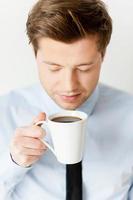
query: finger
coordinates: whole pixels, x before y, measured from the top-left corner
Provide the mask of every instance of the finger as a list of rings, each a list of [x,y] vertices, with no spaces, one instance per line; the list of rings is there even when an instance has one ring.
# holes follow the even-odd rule
[[[17,128],[15,132],[17,138],[18,137],[23,136],[27,137],[31,137],[35,138],[42,139],[46,134],[45,130],[38,126],[28,126],[30,127],[25,127]]]
[[[43,155],[46,150],[47,149],[36,149],[26,148],[22,148],[20,149],[19,149],[18,153],[22,155],[31,156],[39,156]]]
[[[21,157],[19,164],[20,165],[24,167],[29,167],[30,166],[37,161],[39,160],[37,159],[40,159],[42,155],[40,156],[36,156],[32,155],[30,156],[25,156]]]
[[[34,125],[39,121],[44,121],[46,118],[46,114],[44,112],[40,112],[42,113],[38,113],[40,114],[34,118],[32,122],[32,125]]]
[[[46,149],[47,148],[45,144],[39,139],[26,137],[23,137],[21,140],[21,145],[26,148],[37,149]]]

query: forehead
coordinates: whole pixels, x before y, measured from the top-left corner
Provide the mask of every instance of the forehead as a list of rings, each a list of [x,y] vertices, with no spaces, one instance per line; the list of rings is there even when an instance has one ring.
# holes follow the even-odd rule
[[[48,59],[54,61],[58,60],[62,61],[67,59],[71,60],[76,59],[83,59],[83,60],[90,57],[90,59],[95,56],[98,52],[98,44],[97,46],[98,41],[98,37],[96,36],[88,36],[88,37],[78,40],[72,43],[66,43],[59,41],[54,40],[50,38],[42,38],[38,40],[38,52],[44,59]]]

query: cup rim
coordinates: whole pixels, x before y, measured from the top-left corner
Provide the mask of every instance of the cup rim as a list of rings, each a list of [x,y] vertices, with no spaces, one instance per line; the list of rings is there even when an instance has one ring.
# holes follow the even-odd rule
[[[79,123],[85,121],[88,117],[88,116],[85,112],[81,111],[73,110],[66,110],[68,111],[63,111],[56,113],[53,114],[47,117],[49,118],[47,120],[53,123],[61,123],[59,122],[52,121],[53,118],[57,117],[61,117],[68,116],[77,117],[81,118],[81,120],[72,122],[72,124],[75,123]],[[62,122],[61,124],[68,124],[64,122],[65,123]]]

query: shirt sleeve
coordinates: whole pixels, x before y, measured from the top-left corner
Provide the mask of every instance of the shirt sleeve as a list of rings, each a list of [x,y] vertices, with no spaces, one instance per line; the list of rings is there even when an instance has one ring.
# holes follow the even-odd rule
[[[9,199],[10,199],[11,196],[13,191],[14,191],[16,186],[21,182],[26,174],[32,167],[25,168],[18,165],[13,162],[10,156],[10,154],[8,150],[1,155],[0,156],[0,195],[2,200]]]
[[[26,99],[23,93],[21,95],[19,90],[17,91],[12,91],[6,95],[0,96],[0,200],[8,200],[12,199],[12,197],[18,185],[22,183],[24,179],[27,174],[32,168],[32,167],[25,168],[18,165],[14,162],[12,160],[10,156],[10,150],[9,146],[14,134],[16,128],[19,127],[25,126],[31,122],[34,116],[38,114],[38,108],[37,108],[31,104],[29,106],[29,102]]]

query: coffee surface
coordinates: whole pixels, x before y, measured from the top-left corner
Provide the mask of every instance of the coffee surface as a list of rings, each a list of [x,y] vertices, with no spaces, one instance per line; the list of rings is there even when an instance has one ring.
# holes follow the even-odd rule
[[[78,117],[68,116],[62,116],[60,117],[56,117],[51,120],[55,122],[66,123],[70,123],[74,122],[79,121],[82,119]]]

